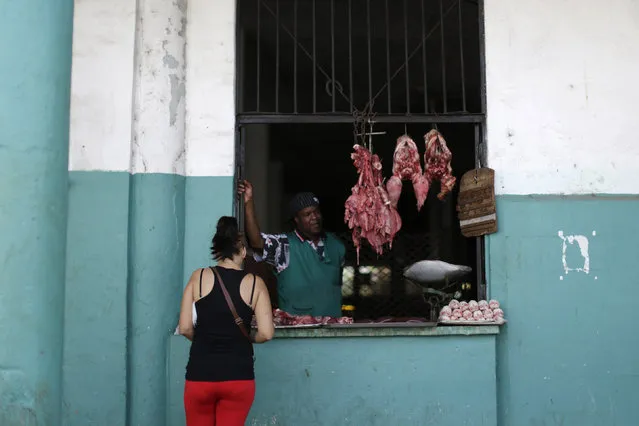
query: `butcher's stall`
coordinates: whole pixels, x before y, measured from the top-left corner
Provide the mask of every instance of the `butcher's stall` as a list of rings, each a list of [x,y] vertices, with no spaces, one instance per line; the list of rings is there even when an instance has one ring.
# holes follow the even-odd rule
[[[406,324],[332,325],[310,327],[278,328],[274,340],[264,345],[256,345],[256,399],[246,425],[276,425],[299,426],[324,425],[386,426],[391,425],[414,426],[492,426],[496,425],[496,338],[500,328],[496,325],[439,326],[405,323]],[[184,373],[188,355],[189,342],[180,335],[170,338],[169,357],[169,424],[175,426],[184,425],[183,399]]]
[[[346,248],[342,278],[342,317],[295,315],[276,308],[272,314],[276,331],[274,340],[263,345],[255,345],[256,398],[247,425],[330,426],[412,426],[493,426],[497,425],[496,338],[506,321],[504,311],[497,300],[484,300],[482,265],[479,249],[472,257],[468,252],[469,240],[496,231],[493,175],[490,170],[476,169],[463,175],[459,192],[451,167],[452,154],[440,132],[434,128],[424,135],[425,149],[423,168],[416,143],[407,134],[398,137],[393,155],[392,175],[385,179],[381,157],[373,151],[371,122],[365,120],[355,134],[362,136],[350,155],[359,176],[345,203],[343,219],[349,230],[338,235]],[[170,371],[169,394],[170,425],[184,425],[182,396],[189,344],[186,339],[174,335],[170,340]],[[458,193],[459,228],[448,230],[448,240],[456,242],[458,256],[444,256],[442,228],[437,221],[428,222],[427,217],[452,213],[450,198]],[[427,202],[430,185],[438,181],[439,194]],[[270,275],[249,264],[246,269],[266,278]],[[277,285],[265,278],[275,302]],[[418,216],[426,202],[429,213]],[[398,202],[405,191],[403,208]],[[474,266],[475,279],[470,278]]]

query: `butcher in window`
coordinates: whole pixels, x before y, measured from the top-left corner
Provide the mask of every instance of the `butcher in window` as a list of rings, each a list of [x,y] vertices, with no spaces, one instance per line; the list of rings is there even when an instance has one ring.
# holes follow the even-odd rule
[[[341,241],[333,234],[323,230],[319,199],[310,192],[298,193],[290,202],[289,215],[295,228],[290,232],[283,234],[273,234],[261,233],[256,216],[253,198],[253,188],[250,182],[243,180],[238,186],[238,191],[245,204],[245,229],[247,238],[255,253],[254,256],[257,261],[265,261],[274,267],[277,275],[278,305],[281,310],[294,315],[304,315],[340,317],[342,298],[341,292],[342,278],[342,269],[344,265],[345,248]]]

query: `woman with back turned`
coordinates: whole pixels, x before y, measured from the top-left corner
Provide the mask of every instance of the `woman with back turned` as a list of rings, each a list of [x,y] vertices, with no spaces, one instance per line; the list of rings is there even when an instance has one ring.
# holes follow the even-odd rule
[[[252,343],[263,343],[273,338],[274,330],[269,293],[262,279],[242,270],[246,249],[235,218],[223,217],[218,221],[216,233],[212,241],[212,255],[218,266],[195,270],[184,291],[181,307],[179,326],[180,333],[192,342],[189,359],[186,369],[186,380],[184,398],[187,426],[243,426],[254,399],[255,391]],[[257,332],[251,330],[251,321],[254,313],[257,321]]]

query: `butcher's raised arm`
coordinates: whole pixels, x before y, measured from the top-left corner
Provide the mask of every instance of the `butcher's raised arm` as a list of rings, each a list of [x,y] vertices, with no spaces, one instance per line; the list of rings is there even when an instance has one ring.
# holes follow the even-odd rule
[[[262,250],[264,247],[264,241],[261,234],[255,211],[255,208],[253,198],[253,188],[251,182],[244,180],[238,184],[238,193],[243,197],[245,208],[245,224],[246,236],[251,247],[255,250]]]

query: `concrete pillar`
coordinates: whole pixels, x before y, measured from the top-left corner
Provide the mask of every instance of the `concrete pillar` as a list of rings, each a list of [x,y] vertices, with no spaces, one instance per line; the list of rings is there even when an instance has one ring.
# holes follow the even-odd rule
[[[130,198],[129,247],[129,277],[128,314],[130,325],[128,336],[128,404],[127,426],[166,425],[166,359],[168,340],[177,323],[178,316],[173,314],[178,309],[183,286],[182,279],[184,238],[185,106],[185,55],[186,1],[143,0],[138,2],[136,29],[132,152],[132,181]]]
[[[0,15],[4,17],[0,32],[0,39],[4,40],[0,62],[2,73],[0,85],[0,339],[0,425],[39,425],[54,426],[60,424],[62,351],[67,197],[70,82],[73,15],[73,1],[30,0],[26,1],[4,1],[0,6]]]
[[[127,389],[127,310],[129,205],[132,117],[136,0],[87,0],[74,2],[73,56],[69,155],[69,188],[64,329],[62,425],[67,426],[110,425],[126,425]]]

